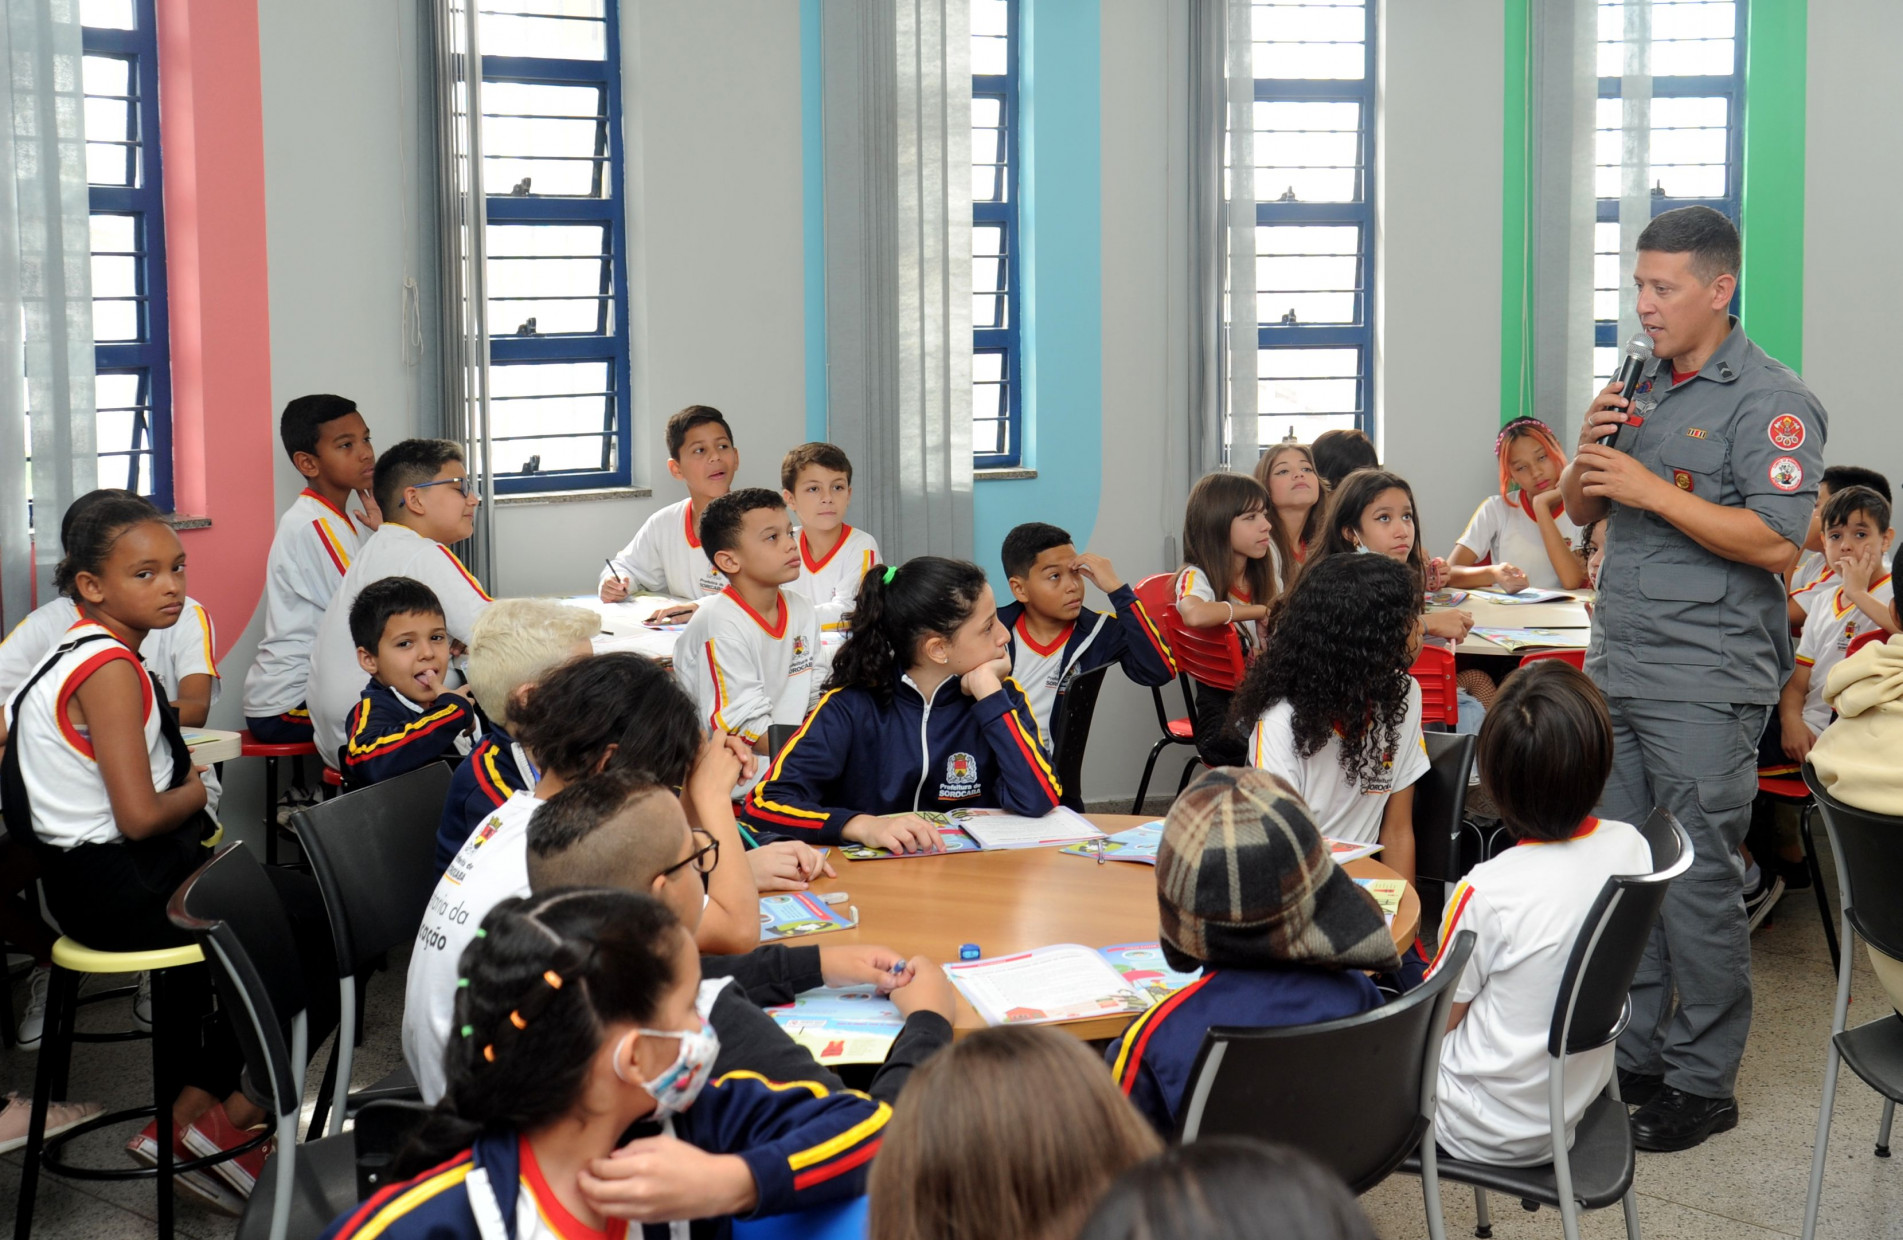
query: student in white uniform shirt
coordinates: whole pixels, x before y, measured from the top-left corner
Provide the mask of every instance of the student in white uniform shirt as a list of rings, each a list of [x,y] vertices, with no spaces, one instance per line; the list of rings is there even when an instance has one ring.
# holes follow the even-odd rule
[[[1760,775],[1790,774],[1800,767],[1819,734],[1830,724],[1833,712],[1823,693],[1828,676],[1858,636],[1874,630],[1893,631],[1893,582],[1885,562],[1894,538],[1889,501],[1871,489],[1853,485],[1832,495],[1823,512],[1825,555],[1833,572],[1832,581],[1816,592],[1796,651],[1794,669],[1782,692],[1775,717],[1769,723],[1760,752]]]
[[[809,442],[787,452],[781,467],[782,495],[798,521],[798,542],[801,556],[799,577],[788,587],[815,605],[825,632],[849,629],[848,619],[864,576],[881,559],[878,544],[870,534],[845,522],[851,500],[852,464],[843,451],[831,443]]]
[[[801,723],[820,695],[820,621],[811,602],[787,588],[799,573],[800,552],[787,511],[778,493],[761,488],[743,488],[711,503],[700,524],[703,544],[729,581],[725,589],[702,604],[676,642],[672,669],[684,689],[694,697],[705,727],[737,736],[764,755],[770,725]]]
[[[1580,589],[1587,584],[1586,568],[1575,550],[1581,530],[1564,513],[1557,484],[1567,460],[1551,430],[1540,420],[1523,416],[1508,423],[1496,439],[1495,452],[1499,466],[1499,493],[1481,502],[1449,558],[1449,581],[1455,586],[1479,586],[1517,592],[1530,586],[1541,589]],[[1481,558],[1492,562],[1484,568],[1474,567]]]
[[[1826,468],[1820,478],[1817,497],[1801,555],[1786,574],[1787,605],[1793,636],[1800,635],[1815,600],[1822,591],[1837,584],[1835,574],[1824,550],[1823,508],[1832,495],[1851,486],[1867,487],[1889,502],[1895,502],[1888,478],[1877,471],[1857,466],[1834,465]],[[1883,556],[1886,569],[1890,563],[1890,552]]]
[[[534,789],[513,795],[465,841],[436,887],[426,908],[407,975],[402,1045],[426,1100],[441,1096],[443,1049],[455,1000],[458,961],[486,913],[504,899],[528,895],[527,842],[529,821],[538,807],[568,785],[605,769],[641,775],[682,790],[681,798],[692,824],[720,842],[716,864],[707,875],[708,904],[697,937],[703,951],[744,953],[758,944],[758,894],[731,811],[730,790],[741,774],[741,762],[729,745],[706,741],[692,703],[657,663],[634,653],[613,653],[563,664],[537,683],[510,715],[515,733],[540,772]]]
[[[366,584],[388,577],[410,577],[430,588],[442,605],[446,627],[458,654],[466,648],[475,619],[492,599],[447,545],[470,537],[479,493],[466,471],[459,446],[448,440],[411,439],[389,448],[376,463],[375,494],[384,522],[363,544],[326,609],[312,649],[308,697],[317,749],[327,765],[334,765],[345,738],[347,718],[361,696],[365,681],[348,623],[351,606]]]
[[[1525,666],[1508,677],[1479,734],[1478,761],[1488,789],[1517,845],[1473,868],[1457,887],[1443,917],[1442,951],[1459,931],[1473,931],[1478,941],[1457,983],[1439,1070],[1434,1138],[1441,1149],[1456,1158],[1513,1166],[1541,1165],[1554,1157],[1549,1124],[1548,1037],[1559,986],[1585,916],[1610,876],[1652,872],[1651,850],[1632,824],[1590,817],[1611,769],[1614,736],[1603,695],[1584,674],[1558,659]],[[1614,1074],[1613,1046],[1568,1057],[1563,1109],[1569,1144],[1574,1127]]]
[[[1411,882],[1414,876],[1413,786],[1429,768],[1422,733],[1421,691],[1407,671],[1420,649],[1422,597],[1410,568],[1383,555],[1332,555],[1307,565],[1277,613],[1269,642],[1250,667],[1236,694],[1230,718],[1235,729],[1252,725],[1249,763],[1284,778],[1304,800],[1325,837],[1383,845],[1382,861]]]
[[[313,641],[326,608],[361,544],[381,521],[372,493],[376,460],[367,425],[352,400],[319,393],[290,400],[280,419],[280,439],[293,465],[308,483],[281,516],[266,564],[264,635],[244,682],[245,725],[259,742],[285,744],[311,740],[312,732],[305,700]],[[351,513],[349,504],[359,498],[363,511]]]
[[[691,614],[700,598],[719,593],[727,581],[712,564],[697,533],[700,516],[711,502],[728,493],[739,464],[739,455],[723,413],[711,406],[691,405],[674,414],[667,422],[668,472],[688,486],[688,499],[667,506],[649,516],[629,543],[610,558],[599,578],[599,598],[605,602],[622,602],[635,592],[661,593],[690,602],[657,610],[648,619],[656,621],[679,620]]]

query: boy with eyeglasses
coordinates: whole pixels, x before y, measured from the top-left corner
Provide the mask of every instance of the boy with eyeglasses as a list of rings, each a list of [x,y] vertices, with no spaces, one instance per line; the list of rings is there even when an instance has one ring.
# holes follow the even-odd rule
[[[409,439],[394,445],[377,460],[373,493],[384,518],[378,530],[363,542],[326,608],[312,647],[307,697],[318,752],[331,765],[344,741],[348,716],[362,694],[363,677],[349,623],[350,610],[365,586],[388,577],[407,577],[426,585],[440,601],[453,655],[460,655],[468,644],[475,619],[492,602],[488,594],[447,545],[470,537],[479,493],[466,468],[460,447],[449,440]]]

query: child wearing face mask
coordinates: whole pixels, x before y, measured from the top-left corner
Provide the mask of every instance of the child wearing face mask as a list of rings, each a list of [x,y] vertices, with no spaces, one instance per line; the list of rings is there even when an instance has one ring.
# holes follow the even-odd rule
[[[390,1240],[469,1240],[504,1235],[523,1240],[599,1235],[663,1240],[710,1240],[731,1235],[732,1219],[805,1210],[859,1195],[890,1112],[886,1104],[811,1082],[771,1082],[745,1071],[710,1080],[720,1041],[703,1019],[719,986],[703,986],[695,942],[666,905],[650,896],[619,890],[571,888],[497,905],[463,955],[453,1034],[444,1056],[449,1091],[397,1160],[397,1174],[406,1176],[331,1224],[325,1240],[378,1236]]]

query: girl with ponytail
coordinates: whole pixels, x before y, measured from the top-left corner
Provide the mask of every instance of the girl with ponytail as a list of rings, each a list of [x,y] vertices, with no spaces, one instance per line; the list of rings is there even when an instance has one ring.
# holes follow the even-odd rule
[[[874,566],[862,581],[848,639],[836,653],[823,697],[745,800],[745,818],[760,831],[821,843],[851,842],[902,853],[939,852],[939,828],[920,813],[970,807],[1001,808],[1016,814],[1039,817],[1059,803],[1060,790],[1040,732],[1020,687],[1010,678],[1009,637],[981,568],[967,562],[926,555],[896,567]]]
[[[414,1177],[392,1185],[332,1224],[330,1240],[375,1236],[393,1240],[474,1240],[503,1231],[521,1240],[626,1230],[626,1235],[725,1237],[733,1216],[799,1211],[859,1194],[890,1110],[882,1103],[805,1081],[770,1083],[750,1072],[710,1080],[720,1043],[701,1010],[699,958],[691,935],[659,899],[622,890],[569,888],[499,904],[461,956],[454,1032],[443,1057],[449,1090],[397,1159],[396,1175]]]

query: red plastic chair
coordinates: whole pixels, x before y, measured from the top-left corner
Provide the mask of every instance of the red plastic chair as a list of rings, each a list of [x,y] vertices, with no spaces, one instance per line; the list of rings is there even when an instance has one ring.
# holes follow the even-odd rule
[[[1555,649],[1528,652],[1521,657],[1519,666],[1524,666],[1535,661],[1551,659],[1559,659],[1569,663],[1574,667],[1582,671],[1584,667],[1585,653],[1584,649]]]
[[[1179,679],[1190,714],[1189,741],[1194,744],[1194,699],[1190,682],[1195,681],[1218,691],[1232,693],[1240,686],[1247,662],[1234,624],[1226,623],[1208,629],[1185,626],[1171,596],[1154,614],[1162,616],[1165,636],[1179,669]],[[1180,796],[1201,756],[1185,765],[1178,789]],[[1173,575],[1169,579],[1173,596]]]
[[[257,740],[248,730],[240,731],[241,758],[261,758],[265,760],[265,800],[263,819],[266,858],[267,864],[278,865],[278,840],[284,829],[277,820],[277,810],[280,787],[280,764],[287,759],[293,763],[293,780],[296,787],[304,784],[303,758],[316,755],[317,751],[313,742],[270,743]]]
[[[1453,729],[1458,720],[1457,686],[1455,675],[1455,658],[1452,651],[1433,646],[1424,646],[1408,672],[1420,683],[1423,723],[1439,723]]]
[[[1131,812],[1140,815],[1157,760],[1172,745],[1194,746],[1193,701],[1188,680],[1179,674],[1178,681],[1184,695],[1186,713],[1179,717],[1171,717],[1165,704],[1161,687],[1152,686],[1152,694],[1161,736],[1150,751]],[[1136,583],[1134,591],[1147,611],[1164,625],[1165,639],[1175,650],[1170,621],[1176,614],[1174,602],[1174,574],[1159,572]],[[1196,763],[1193,757],[1185,767],[1185,775]]]
[[[1801,842],[1805,853],[1805,861],[1817,902],[1834,974],[1840,962],[1840,948],[1819,861],[1815,850],[1811,821],[1816,805],[1802,774],[1793,776],[1776,776],[1760,775],[1758,779],[1759,794],[1798,807]]]
[[[1846,658],[1855,655],[1868,645],[1886,643],[1891,635],[1886,631],[1879,629],[1874,629],[1854,638],[1845,654]]]

